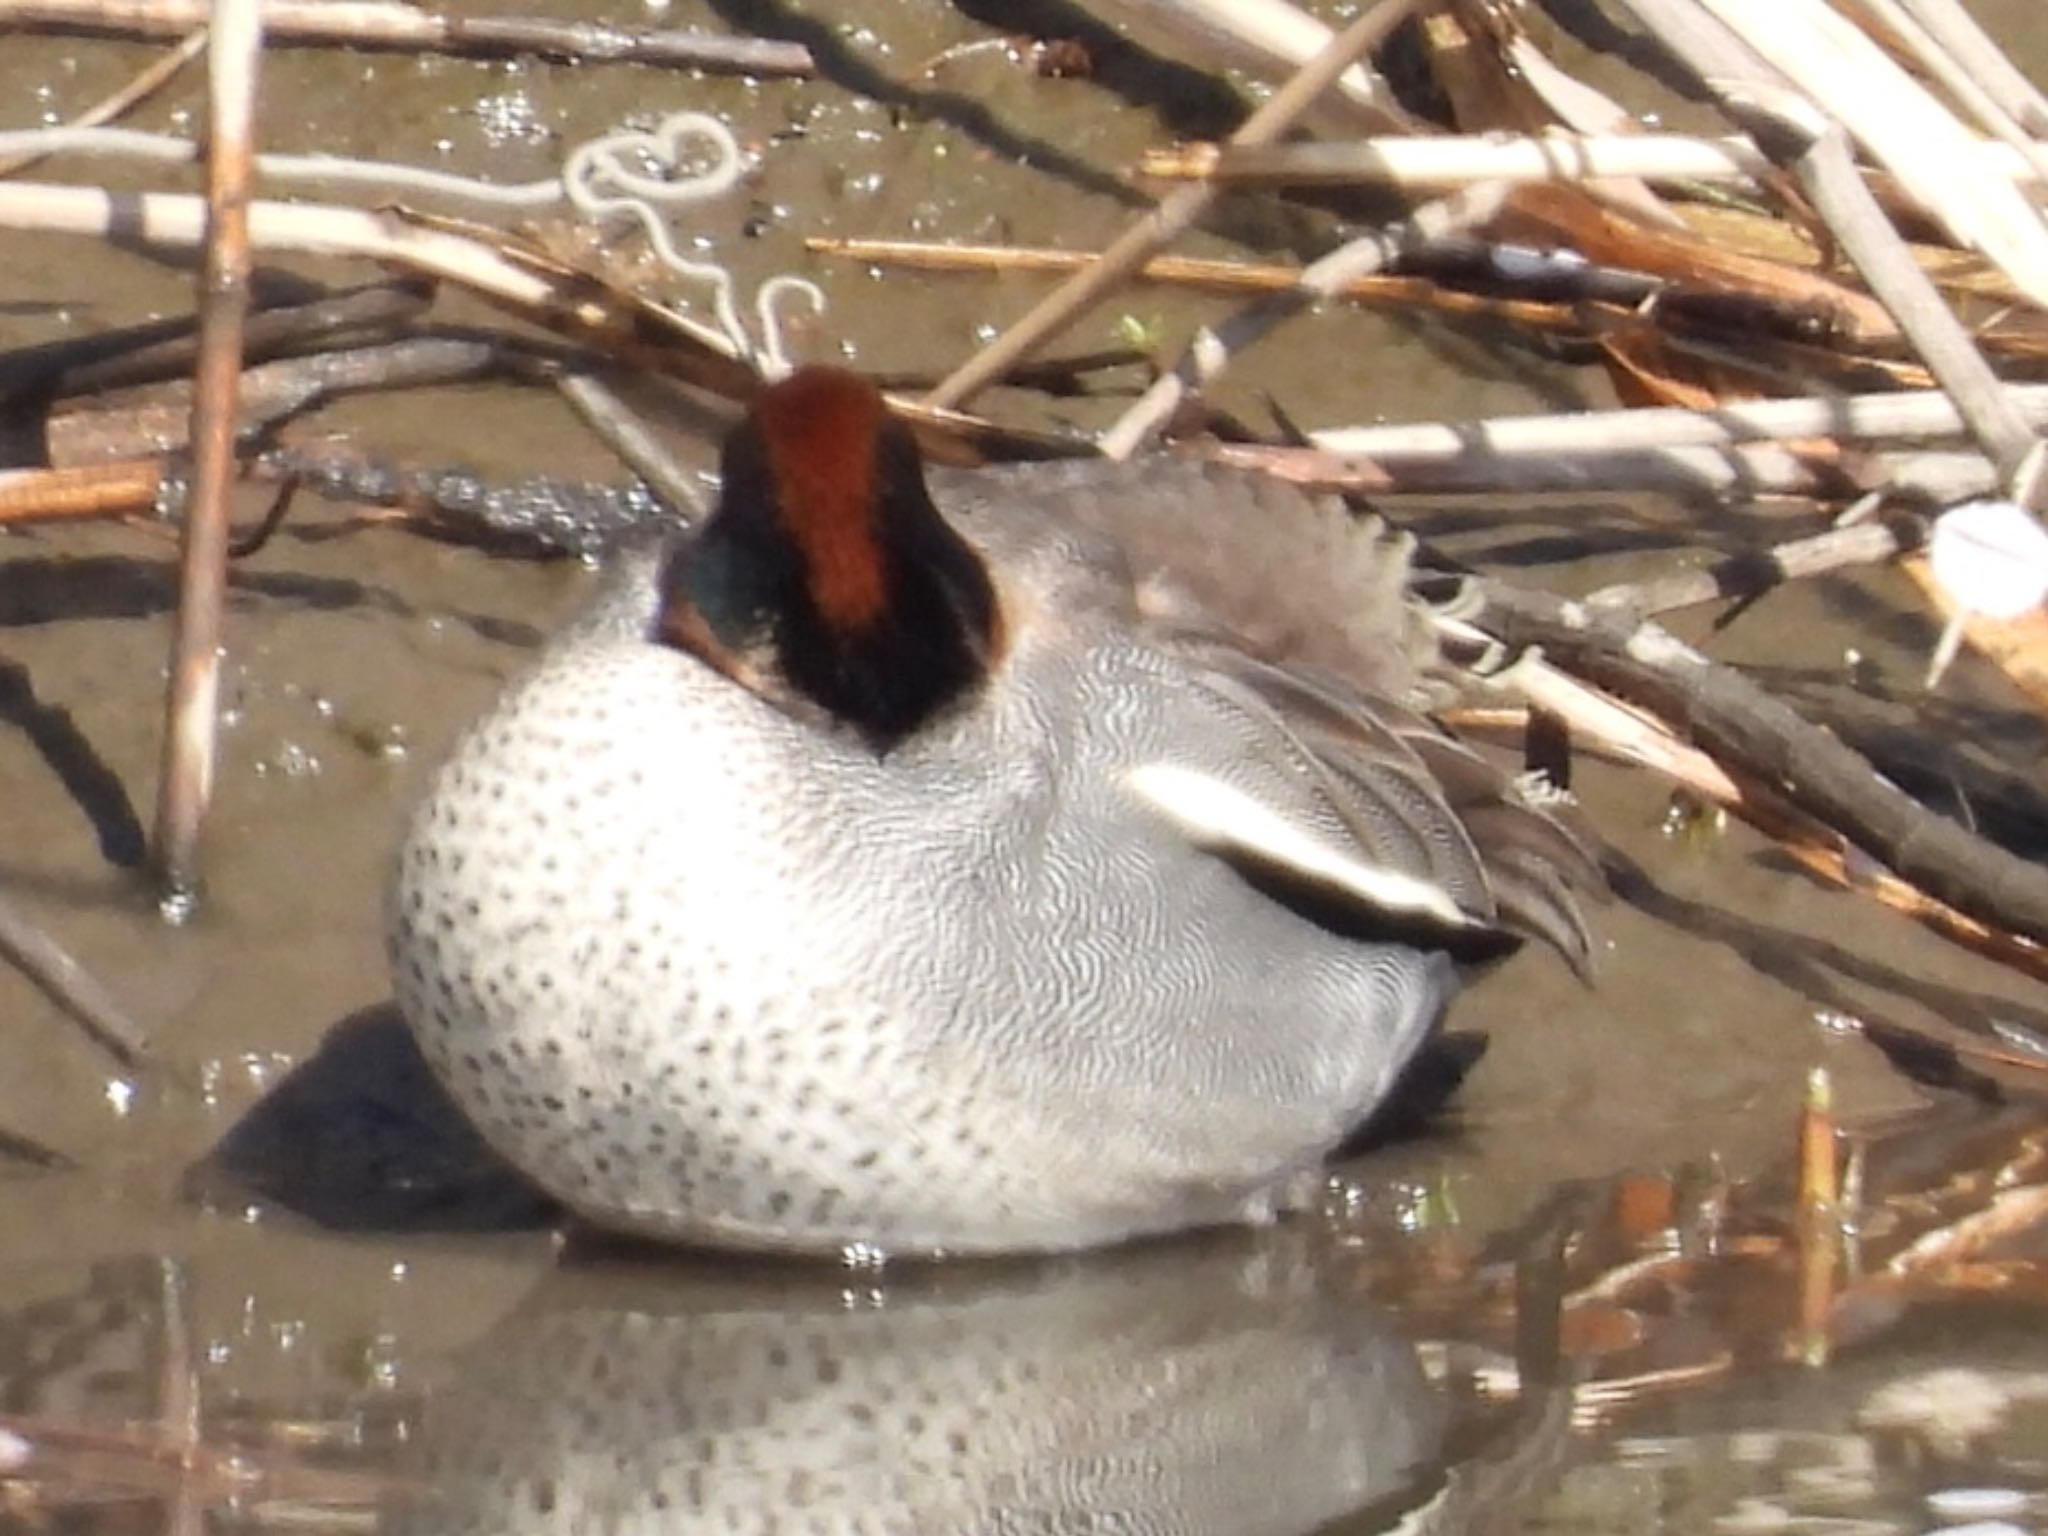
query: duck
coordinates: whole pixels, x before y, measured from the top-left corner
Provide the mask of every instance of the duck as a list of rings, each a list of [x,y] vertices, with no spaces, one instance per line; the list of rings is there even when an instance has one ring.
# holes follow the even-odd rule
[[[433,775],[401,835],[385,924],[394,995],[426,1059],[463,1114],[511,1164],[597,1230],[695,1247],[870,1258],[1077,1251],[1190,1228],[1266,1223],[1314,1198],[1330,1156],[1390,1103],[1465,977],[1537,937],[1582,969],[1592,948],[1581,899],[1594,878],[1584,842],[1547,798],[1443,731],[1429,717],[1450,673],[1411,581],[1409,542],[1333,500],[1193,460],[927,468],[914,435],[864,376],[813,364],[763,388],[722,446],[719,500],[700,525],[622,548],[593,602],[465,734]]]

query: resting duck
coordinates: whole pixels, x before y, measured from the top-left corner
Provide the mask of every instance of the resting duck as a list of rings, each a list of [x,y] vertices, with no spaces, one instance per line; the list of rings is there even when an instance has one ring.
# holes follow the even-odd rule
[[[1322,1160],[1390,1096],[1455,992],[1459,972],[1538,934],[1582,964],[1589,946],[1574,896],[1588,861],[1553,817],[1419,713],[1435,658],[1399,543],[1330,502],[1195,464],[1068,464],[926,474],[911,435],[858,375],[809,367],[766,389],[724,446],[722,499],[701,529],[619,559],[601,597],[453,750],[404,834],[388,916],[396,996],[435,1071],[496,1149],[590,1223],[626,1233],[731,1248],[883,1254],[1077,1249],[1190,1226],[1262,1220],[1313,1188]]]

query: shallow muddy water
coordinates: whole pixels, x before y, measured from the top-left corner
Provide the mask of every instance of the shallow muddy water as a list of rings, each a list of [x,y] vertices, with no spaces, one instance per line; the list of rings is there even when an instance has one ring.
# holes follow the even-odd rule
[[[380,897],[398,821],[438,754],[592,587],[583,566],[488,554],[314,505],[233,574],[222,758],[198,918],[165,927],[133,862],[153,802],[172,543],[151,527],[47,529],[0,536],[0,883],[143,1018],[163,1069],[122,1083],[35,988],[0,966],[0,1125],[69,1156],[61,1171],[0,1158],[0,1531],[709,1529],[1379,1531],[1411,1517],[1436,1530],[1919,1530],[1976,1517],[2043,1526],[2048,1367],[2027,1297],[1971,1305],[1900,1286],[1824,1370],[1786,1364],[1799,1283],[1783,1179],[1808,1069],[1831,1070],[1840,1119],[1872,1144],[1873,1255],[1952,1191],[2038,1183],[2026,1116],[1995,1122],[1907,1083],[1833,1016],[2048,1024],[2048,997],[1855,895],[1817,886],[1747,831],[1672,834],[1668,792],[1645,775],[1584,763],[1576,787],[1622,878],[1596,913],[1597,984],[1532,951],[1474,986],[1452,1017],[1492,1042],[1443,1127],[1344,1166],[1319,1217],[1061,1263],[835,1273],[569,1244],[488,1169],[411,1095],[384,1000]],[[798,345],[875,370],[938,374],[1045,291],[1043,278],[924,277],[807,257],[809,233],[1100,247],[1140,207],[1117,173],[1145,145],[1227,129],[1235,99],[1204,76],[1095,38],[1094,79],[1042,79],[982,43],[1014,12],[993,4],[730,4],[664,18],[781,32],[818,52],[819,80],[747,84],[638,70],[281,51],[264,63],[265,141],[527,179],[553,169],[574,141],[686,105],[720,113],[758,157],[758,171],[690,226],[749,286],[783,269],[815,278],[831,307]],[[1933,630],[1902,580],[1883,573],[1812,581],[1767,598],[1710,642],[1920,785],[1998,825],[2038,824],[2043,725],[1988,670],[1965,658],[1932,705],[1916,693]],[[1268,392],[1302,426],[1611,403],[1598,371],[1412,317],[1334,311],[1301,320],[1234,370],[1220,404],[1262,422]],[[1460,558],[1572,591],[1811,522],[1615,497],[1391,504],[1384,511]],[[495,385],[354,402],[321,418],[376,453],[519,474],[621,475],[550,394]],[[0,344],[18,347],[186,309],[190,278],[157,260],[79,240],[0,235]],[[0,48],[6,127],[82,110],[151,56],[127,44],[9,36]],[[1329,238],[1320,218],[1253,201],[1192,240],[1198,252],[1295,260]],[[1220,305],[1138,288],[1074,333],[1072,351],[1117,344],[1134,328],[1171,344]],[[242,1117],[345,1020],[336,1112],[315,1094]],[[1104,424],[1124,401],[993,394],[991,413],[1044,426]],[[201,97],[187,81],[136,120],[189,132]],[[715,415],[677,410],[676,448],[709,463]],[[191,1171],[236,1126],[237,1177]],[[354,1196],[405,1155],[398,1200]],[[2033,0],[2003,8],[2040,64]],[[331,264],[294,268],[335,283],[368,275]],[[1605,1399],[1573,1382],[1630,1380]]]

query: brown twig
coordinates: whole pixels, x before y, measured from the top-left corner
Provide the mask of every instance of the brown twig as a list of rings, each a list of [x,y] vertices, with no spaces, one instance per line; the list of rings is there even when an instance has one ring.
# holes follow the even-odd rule
[[[262,26],[278,42],[497,56],[528,53],[586,63],[626,62],[761,76],[809,76],[815,67],[809,51],[798,43],[602,23],[560,22],[541,18],[473,16],[425,11],[405,5],[358,0],[340,7],[319,0],[263,0]],[[0,25],[157,37],[180,35],[207,21],[207,0],[0,0]]]
[[[931,391],[924,403],[939,408],[959,406],[1000,377],[1098,301],[1107,292],[1194,223],[1219,194],[1208,184],[1178,187],[1083,271],[1079,272]],[[1382,0],[1348,26],[1245,121],[1229,141],[1239,146],[1275,142],[1357,58],[1381,42],[1423,0]]]
[[[212,788],[221,638],[229,531],[228,502],[235,466],[237,389],[251,265],[249,239],[255,85],[263,32],[257,0],[215,0],[210,48],[207,188],[208,230],[200,293],[200,345],[192,417],[195,474],[181,541],[180,599],[172,648],[153,852],[166,913],[182,917],[196,895],[198,836]]]

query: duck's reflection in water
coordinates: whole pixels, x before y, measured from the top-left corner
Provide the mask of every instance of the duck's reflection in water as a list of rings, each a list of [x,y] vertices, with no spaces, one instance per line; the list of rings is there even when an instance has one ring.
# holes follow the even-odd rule
[[[772,1268],[716,1259],[571,1266],[554,1275],[484,1340],[425,1413],[410,1491],[386,1513],[392,1533],[890,1532],[1299,1533],[1399,1494],[1439,1442],[1443,1410],[1407,1342],[1360,1303],[1325,1284],[1286,1231],[1173,1244],[1025,1269],[973,1266],[884,1273]]]

